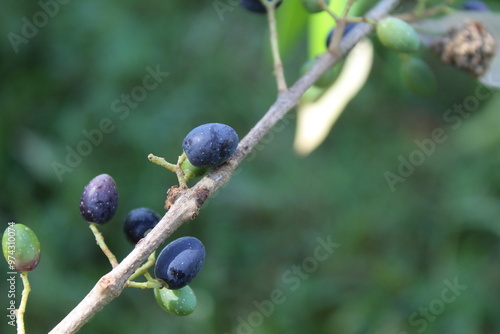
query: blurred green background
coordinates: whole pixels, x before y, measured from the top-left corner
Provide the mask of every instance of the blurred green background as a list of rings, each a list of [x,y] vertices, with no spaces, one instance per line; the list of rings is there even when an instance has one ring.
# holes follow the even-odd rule
[[[308,157],[298,157],[292,150],[295,110],[288,117],[287,125],[267,138],[250,161],[243,162],[235,178],[206,203],[197,219],[182,226],[171,238],[192,234],[203,241],[208,252],[204,268],[191,286],[198,296],[198,310],[187,318],[177,318],[160,310],[151,291],[127,289],[83,327],[79,333],[253,333],[257,334],[280,333],[500,333],[500,167],[499,94],[495,93],[479,103],[459,127],[442,119],[447,111],[474,98],[478,84],[465,74],[443,65],[427,52],[421,54],[437,74],[438,94],[423,99],[406,89],[399,75],[400,57],[375,42],[376,54],[374,67],[366,86],[350,104],[323,145]],[[24,16],[30,20],[41,10],[40,3],[26,1],[2,2],[0,13],[1,48],[0,195],[0,220],[6,227],[8,220],[26,224],[36,232],[43,248],[40,266],[30,274],[32,289],[26,315],[27,333],[47,333],[82,299],[100,277],[111,269],[108,262],[97,246],[78,209],[80,193],[90,179],[103,172],[113,176],[119,188],[120,202],[116,218],[100,229],[119,260],[133,249],[122,234],[122,220],[131,209],[144,206],[162,213],[166,190],[176,182],[174,175],[146,160],[150,152],[174,161],[181,152],[181,142],[188,130],[205,122],[229,123],[242,138],[275,100],[276,90],[269,53],[266,18],[222,1],[231,9],[219,16],[211,0],[193,5],[176,1],[87,1],[63,3],[33,37],[17,45],[17,54],[8,39],[10,31],[20,35]],[[306,16],[296,1],[287,0],[280,9],[283,56],[288,82],[296,80],[307,57]],[[442,128],[448,137],[410,176],[390,190],[383,173],[397,173],[400,155],[406,159],[418,148],[414,141],[428,139],[436,128]],[[112,128],[74,166],[56,176],[54,161],[64,164],[69,150],[85,149],[83,132],[99,128],[101,120],[108,118]],[[319,238],[340,244],[328,258],[311,267]],[[154,90],[140,89],[149,68],[166,72]],[[7,265],[2,261],[1,309],[7,313]],[[282,291],[284,301],[263,313],[257,305],[268,305],[275,289]],[[15,333],[2,312],[0,332]],[[141,97],[128,107],[119,99],[132,93]],[[304,265],[310,272],[292,272]],[[449,285],[460,284],[457,291],[450,290]],[[18,279],[17,295],[20,299],[21,283]],[[498,3],[490,1],[491,7],[500,10]]]

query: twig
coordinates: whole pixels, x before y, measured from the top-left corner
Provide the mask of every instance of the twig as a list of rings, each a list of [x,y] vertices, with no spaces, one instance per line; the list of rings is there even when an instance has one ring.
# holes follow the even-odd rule
[[[331,16],[334,20],[336,22],[341,18],[333,12],[329,7],[328,4],[326,4],[325,0],[318,0],[319,5],[321,6],[323,10]]]
[[[95,237],[97,245],[99,245],[99,246],[110,262],[114,269],[117,265],[118,267],[118,262],[115,256],[110,250],[106,244],[104,240],[104,238],[98,229],[96,224],[92,223],[89,226],[93,233]]]
[[[30,272],[22,272],[20,275],[22,279],[23,285],[22,297],[21,300],[19,308],[16,315],[16,320],[17,334],[25,334],[24,316],[28,299],[29,294],[31,290],[30,284],[28,278],[28,273]]]
[[[153,252],[149,257],[146,263],[145,263],[135,271],[136,272],[127,279],[132,280],[147,273],[149,268],[155,263],[155,252]]]
[[[226,163],[214,169],[191,188],[185,190],[174,203],[156,226],[134,249],[119,265],[110,272],[102,277],[82,301],[52,330],[49,334],[67,334],[76,332],[109,302],[120,295],[126,284],[127,280],[135,271],[176,229],[186,222],[196,217],[203,202],[201,198],[205,199],[216,191],[229,180],[239,165],[258,143],[283,117],[290,110],[297,105],[300,99],[307,89],[328,69],[333,65],[364,36],[373,30],[373,25],[366,25],[342,39],[338,54],[326,53],[318,58],[316,64],[287,91],[279,95],[276,101],[262,118],[241,141],[233,157]],[[382,0],[366,15],[371,19],[382,19],[400,0]]]
[[[268,21],[270,32],[270,42],[274,65],[274,69],[277,82],[278,92],[281,93],[287,91],[287,86],[282,62],[279,50],[278,35],[276,24],[275,13],[275,9],[278,1],[272,1],[272,2],[264,0],[263,3],[267,8],[267,13]]]
[[[184,153],[178,157],[178,161],[177,164],[173,164],[166,161],[163,157],[159,157],[152,154],[148,154],[148,159],[152,162],[165,168],[170,171],[176,173],[179,183],[180,187],[187,187],[187,181],[190,179],[185,174],[181,167],[183,162],[187,159],[186,154]]]
[[[414,12],[407,13],[398,15],[395,16],[407,22],[414,22],[426,18],[430,17],[446,12],[449,8],[449,6],[453,4],[456,0],[446,0],[445,2],[439,5],[434,6],[424,10],[418,10]]]
[[[348,15],[349,11],[356,0],[348,0],[346,4],[344,9],[344,13],[342,14],[341,18],[336,20],[337,27],[336,28],[333,35],[332,40],[328,48],[332,52],[337,52],[339,46],[343,36],[346,24],[346,20],[345,19]]]
[[[163,157],[159,157],[152,154],[148,154],[148,159],[152,162],[165,168],[170,171],[174,172],[175,173],[177,169],[177,165],[167,162]]]
[[[142,289],[162,288],[164,286],[158,281],[149,281],[144,282],[128,281],[127,286],[128,287]]]

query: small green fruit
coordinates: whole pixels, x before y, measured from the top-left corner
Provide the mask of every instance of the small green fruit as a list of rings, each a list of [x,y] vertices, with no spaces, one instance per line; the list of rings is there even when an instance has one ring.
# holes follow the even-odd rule
[[[431,69],[424,61],[419,58],[414,57],[410,57],[404,61],[402,65],[401,72],[402,79],[406,86],[415,93],[419,95],[424,97],[428,97],[434,94],[437,86],[436,81],[435,75]]]
[[[197,167],[191,164],[187,157],[181,165],[181,168],[188,179],[196,178],[201,177],[208,173],[209,169],[211,168],[203,168]]]
[[[417,51],[420,46],[420,40],[414,28],[407,23],[395,17],[389,17],[378,22],[376,30],[377,35],[381,43],[388,48],[400,52],[408,53]]]
[[[319,88],[326,88],[332,85],[334,81],[338,78],[342,64],[337,64],[336,65],[326,71],[313,85]],[[310,59],[303,65],[301,71],[302,75],[303,75],[309,71],[314,65],[316,61],[316,59]]]
[[[2,248],[3,254],[11,270],[16,270],[22,272],[30,271],[36,268],[40,260],[40,243],[34,232],[29,228],[22,224],[9,224],[9,225],[5,231],[2,238]]]
[[[154,290],[155,299],[161,308],[170,313],[177,316],[186,316],[193,313],[196,307],[197,300],[195,295],[193,291],[188,285],[184,287],[176,290],[172,290],[164,288],[160,289],[156,288]]]
[[[303,7],[310,13],[318,13],[323,11],[323,9],[321,5],[320,4],[320,0],[301,0],[302,2]],[[324,0],[324,1],[327,6],[330,2],[330,0]]]

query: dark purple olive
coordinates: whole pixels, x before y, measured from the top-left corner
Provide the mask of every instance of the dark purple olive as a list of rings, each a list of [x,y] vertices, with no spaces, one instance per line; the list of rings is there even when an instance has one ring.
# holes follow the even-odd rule
[[[157,259],[155,265],[155,276],[164,283],[167,288],[172,290],[179,289],[189,284],[196,276],[202,267],[205,257],[205,249],[201,241],[196,238],[187,236],[175,240],[170,243],[162,250]]]
[[[108,222],[116,214],[118,203],[118,193],[116,184],[112,177],[107,174],[101,174],[92,179],[85,187],[80,199],[80,212],[82,216],[87,222],[101,224]]]

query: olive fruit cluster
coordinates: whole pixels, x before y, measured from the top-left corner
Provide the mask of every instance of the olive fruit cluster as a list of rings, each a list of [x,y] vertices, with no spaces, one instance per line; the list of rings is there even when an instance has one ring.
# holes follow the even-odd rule
[[[110,221],[117,211],[119,197],[116,184],[113,178],[107,174],[100,174],[94,178],[85,186],[80,199],[80,212],[82,216],[87,222],[92,223],[103,224]],[[131,210],[124,220],[123,229],[126,236],[129,241],[135,244],[141,239],[145,237],[148,232],[154,228],[160,219],[160,215],[151,209],[142,207]]]
[[[34,232],[28,227],[22,224],[9,223],[9,225],[4,232],[2,239],[2,252],[11,270],[15,270],[21,272],[26,272],[34,270],[38,266],[41,255],[40,243]]]
[[[196,277],[202,266],[205,258],[205,249],[201,241],[193,237],[182,237],[171,242],[162,250],[155,262],[154,272],[156,277],[154,289],[155,301],[166,311],[175,315],[182,316],[191,314],[196,306],[196,296],[188,284]],[[92,223],[103,224],[111,220],[117,211],[118,195],[116,184],[112,177],[107,174],[101,174],[91,180],[85,187],[80,199],[80,213],[86,221]],[[234,130],[226,126],[218,124],[209,124],[207,133],[201,126],[201,131],[195,131],[187,136],[193,140],[187,148],[188,153],[197,152],[196,144],[205,141],[204,135],[209,133],[212,137],[212,142],[222,146],[211,152],[204,152],[203,158],[208,157],[208,161],[215,164],[223,162],[233,153],[238,141]],[[123,230],[127,238],[131,243],[136,244],[143,238],[157,225],[161,218],[159,214],[149,208],[141,207],[130,211],[125,218],[123,224]],[[16,260],[16,269],[23,271],[32,270],[38,263],[40,257],[38,241],[32,232],[23,225],[17,224],[13,226],[17,237]],[[6,232],[3,237],[6,241],[2,243],[5,257],[8,258],[7,242],[9,237]],[[198,175],[200,168],[193,166],[189,161],[185,168]],[[163,287],[158,289],[158,283]]]
[[[157,259],[155,265],[155,275],[158,280],[162,282],[163,288],[155,288],[154,292],[157,303],[166,311],[175,315],[182,316],[188,315],[192,313],[196,306],[196,296],[188,284],[195,278],[203,265],[205,257],[205,249],[201,241],[196,238],[187,236],[188,237],[182,237],[171,242],[162,250]]]

